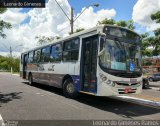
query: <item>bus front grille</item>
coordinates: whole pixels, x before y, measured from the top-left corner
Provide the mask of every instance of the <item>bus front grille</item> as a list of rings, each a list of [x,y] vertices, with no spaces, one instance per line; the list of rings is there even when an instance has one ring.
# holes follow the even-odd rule
[[[126,86],[130,86],[137,85],[139,83],[134,83],[130,84],[126,83],[116,83],[117,85]]]
[[[118,93],[121,94],[126,94],[135,93],[137,89],[136,88],[132,88],[132,91],[130,91],[126,93],[125,90],[126,89],[118,89]]]

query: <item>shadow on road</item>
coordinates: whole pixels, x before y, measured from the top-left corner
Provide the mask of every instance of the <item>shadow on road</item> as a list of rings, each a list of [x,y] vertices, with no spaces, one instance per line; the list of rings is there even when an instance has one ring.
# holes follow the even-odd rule
[[[118,115],[123,117],[132,119],[134,117],[141,116],[145,116],[153,114],[157,114],[158,112],[160,115],[160,109],[153,108],[145,106],[144,106],[137,104],[127,102],[115,99],[114,99],[107,97],[100,97],[85,95],[84,94],[76,101],[82,102],[80,103],[86,104],[99,109],[105,111],[117,114]]]
[[[148,87],[159,87],[160,89],[160,84],[158,85],[151,85]]]
[[[160,114],[160,109],[154,108],[149,107],[132,103],[127,102],[115,99],[108,97],[100,97],[89,95],[84,94],[80,94],[78,98],[74,100],[76,101],[83,104],[99,109],[104,111],[114,113],[125,118],[127,118],[131,119],[135,117],[141,116],[145,116],[155,114]],[[34,87],[51,92],[58,95],[63,96],[62,90],[58,88],[53,87],[39,84],[35,84]]]
[[[14,92],[5,94],[0,92],[0,106],[1,108],[1,104],[10,102],[11,101],[15,99],[21,99],[21,96],[18,95],[22,93],[23,92]]]

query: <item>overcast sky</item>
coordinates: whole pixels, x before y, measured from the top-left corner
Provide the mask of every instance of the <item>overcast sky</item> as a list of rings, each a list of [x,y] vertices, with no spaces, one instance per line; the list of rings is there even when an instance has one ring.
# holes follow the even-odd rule
[[[19,54],[23,51],[35,47],[37,44],[35,38],[35,36],[43,35],[48,36],[53,36],[57,35],[62,36],[67,36],[70,29],[70,25],[68,20],[55,2],[55,0],[49,0],[46,4],[46,8],[40,9],[36,8],[32,9],[23,9],[25,8],[17,9],[8,9],[6,13],[0,15],[0,18],[6,21],[11,23],[13,27],[9,30],[4,30],[8,38],[4,39],[0,38],[0,51],[0,55],[9,54],[8,50],[11,45],[14,50],[15,55]],[[75,11],[75,17],[81,13],[86,6],[96,3],[98,3],[101,5],[97,8],[93,7],[89,7],[76,21],[73,28],[83,28],[87,29],[95,26],[99,20],[103,20],[105,18],[112,18],[118,21],[121,20],[128,20],[133,19],[136,27],[136,32],[140,33],[149,32],[151,33],[152,31],[160,26],[151,20],[150,15],[160,10],[160,0],[57,0],[63,8],[69,17],[70,14],[70,8],[73,7]],[[23,43],[23,47],[15,47]]]

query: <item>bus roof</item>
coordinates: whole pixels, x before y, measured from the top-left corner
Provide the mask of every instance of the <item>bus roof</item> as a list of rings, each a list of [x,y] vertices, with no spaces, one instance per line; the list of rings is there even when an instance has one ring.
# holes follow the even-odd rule
[[[100,25],[89,29],[78,32],[66,37],[54,40],[52,41],[54,42],[44,44],[44,45],[39,46],[23,52],[21,53],[23,54],[36,50],[43,47],[51,45],[57,43],[67,40],[71,39],[72,38],[78,37],[79,36],[83,36],[85,34],[94,32],[94,34],[102,33],[103,32],[103,28],[107,26],[110,27],[117,27],[125,29],[130,31],[138,35],[139,37],[139,34],[131,30],[120,26],[114,25]]]

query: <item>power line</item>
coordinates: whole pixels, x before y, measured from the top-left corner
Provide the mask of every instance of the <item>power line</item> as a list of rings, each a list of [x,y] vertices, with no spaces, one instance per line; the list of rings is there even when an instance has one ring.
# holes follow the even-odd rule
[[[57,0],[54,1],[58,4],[58,5],[62,11],[63,12],[70,22],[71,30],[71,34],[73,34],[73,31],[74,23],[81,15],[88,7],[93,6],[98,7],[99,5],[100,4],[95,4],[87,6],[78,16],[78,18],[77,16],[74,20],[74,10],[71,6],[71,18],[68,17],[68,16],[61,6],[57,1]]]
[[[57,1],[58,0],[55,0],[55,1],[61,9],[65,15],[69,20],[71,20],[63,9]]]
[[[70,26],[66,26],[66,27],[56,32],[59,33],[61,32]]]
[[[6,48],[8,50],[10,49],[5,45],[6,44],[1,43],[5,49]]]

